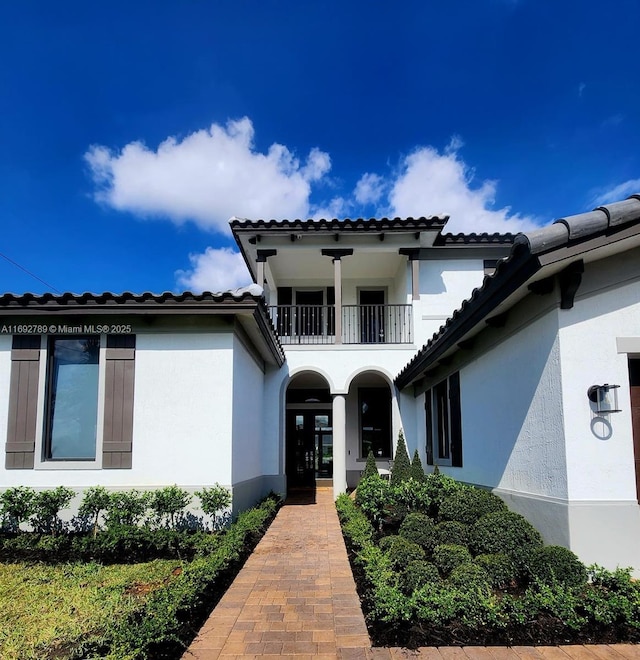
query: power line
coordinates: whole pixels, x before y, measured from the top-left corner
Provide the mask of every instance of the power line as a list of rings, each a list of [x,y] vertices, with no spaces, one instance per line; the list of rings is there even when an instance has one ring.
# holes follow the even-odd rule
[[[62,292],[55,287],[31,272],[27,269],[4,254],[0,252],[0,256],[10,263],[26,273],[43,284],[57,293],[62,295]]]

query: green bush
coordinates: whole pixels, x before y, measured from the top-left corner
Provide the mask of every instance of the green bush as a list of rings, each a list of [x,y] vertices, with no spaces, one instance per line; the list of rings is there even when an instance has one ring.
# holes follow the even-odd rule
[[[399,525],[409,512],[420,512],[425,513],[429,510],[430,501],[425,483],[409,478],[398,483],[390,485],[387,494],[386,504],[384,506],[384,519],[387,526]]]
[[[26,522],[35,511],[35,503],[36,493],[34,489],[20,486],[7,489],[0,494],[0,500],[1,510],[5,523],[12,527],[19,527],[20,523]]]
[[[385,552],[392,566],[397,570],[402,570],[412,561],[425,559],[425,553],[423,547],[400,536],[390,536],[384,538],[380,544],[381,549]]]
[[[442,575],[447,576],[457,567],[462,564],[471,562],[472,558],[468,549],[463,546],[451,544],[443,544],[435,547],[433,551],[433,561],[440,571]]]
[[[106,524],[107,528],[123,526],[133,526],[139,523],[145,518],[150,498],[150,493],[134,489],[127,491],[117,491],[110,493],[106,517]]]
[[[176,485],[171,485],[152,492],[150,499],[149,504],[156,517],[157,522],[174,529],[176,525],[176,516],[182,513],[193,497],[185,490],[180,488]]]
[[[500,498],[489,491],[473,487],[467,486],[453,492],[444,498],[439,509],[439,519],[455,521],[471,525],[483,516],[489,513],[507,510],[506,504]]]
[[[201,507],[204,513],[211,516],[214,529],[219,529],[224,525],[225,521],[224,511],[230,507],[232,502],[232,497],[230,491],[226,488],[217,483],[212,487],[203,489],[195,493],[201,501]]]
[[[403,431],[399,431],[396,450],[391,471],[391,479],[390,479],[392,486],[397,485],[410,478],[411,474],[410,473],[411,465],[405,442]]]
[[[483,554],[477,556],[474,561],[485,570],[489,577],[490,582],[493,587],[499,589],[504,589],[508,588],[516,583],[517,573],[513,560],[505,554],[501,553]]]
[[[433,520],[423,513],[417,512],[410,512],[404,519],[399,530],[399,535],[408,540],[418,544],[429,552],[436,546],[434,533],[435,527]]]
[[[416,481],[420,482],[424,481],[426,477],[419,454],[416,448],[411,463],[410,473],[410,477]]]
[[[486,514],[471,527],[470,546],[475,555],[484,554],[504,553],[514,559],[519,566],[525,564],[528,557],[535,548],[542,547],[543,543],[541,535],[523,516],[508,510]]]
[[[92,520],[92,525],[93,535],[95,536],[99,528],[99,522],[100,514],[104,512],[109,508],[110,500],[109,492],[102,486],[92,486],[85,491],[79,510],[79,516]]]
[[[465,562],[452,569],[448,578],[449,583],[458,589],[467,590],[471,590],[489,595],[491,588],[489,575],[482,566],[472,562]]]
[[[414,560],[409,562],[402,573],[402,585],[406,593],[409,594],[427,584],[437,583],[441,580],[439,570],[433,563],[423,560]]]
[[[365,478],[379,476],[379,474],[377,466],[373,452],[369,450],[367,457],[364,471],[362,475],[362,479],[367,479]]]
[[[355,501],[376,528],[380,528],[384,515],[384,511],[389,498],[389,483],[376,476],[372,476],[361,480],[357,485]]]
[[[61,486],[59,486],[54,489],[41,491],[36,494],[33,501],[34,515],[33,521],[34,527],[37,531],[46,533],[55,534],[62,529],[62,522],[58,515],[61,510],[69,507],[71,501],[76,493],[71,489]]]
[[[446,497],[459,490],[466,487],[452,478],[434,470],[432,474],[427,475],[425,479],[426,492],[430,502],[429,515],[434,518],[438,518],[439,509],[441,504]]]
[[[587,571],[584,565],[573,552],[564,547],[552,545],[534,549],[528,559],[527,566],[530,578],[548,584],[555,582],[575,587],[583,586],[587,581]]]
[[[468,546],[470,530],[469,526],[463,523],[451,520],[447,520],[436,524],[434,527],[434,545],[449,544]]]
[[[350,550],[356,552],[373,542],[374,530],[369,520],[349,496],[345,494],[340,494],[336,501],[336,507],[341,524],[346,546]]]

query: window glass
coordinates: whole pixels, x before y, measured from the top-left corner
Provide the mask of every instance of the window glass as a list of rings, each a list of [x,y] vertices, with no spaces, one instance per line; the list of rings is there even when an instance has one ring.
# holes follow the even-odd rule
[[[371,450],[376,458],[391,458],[391,400],[389,388],[360,388],[359,393],[359,400],[361,435],[361,457],[365,458]]]
[[[64,339],[54,338],[50,342],[49,363],[50,372],[49,378],[47,429],[47,458],[54,460],[94,460],[96,455],[97,410],[98,406],[99,337],[77,337]]]

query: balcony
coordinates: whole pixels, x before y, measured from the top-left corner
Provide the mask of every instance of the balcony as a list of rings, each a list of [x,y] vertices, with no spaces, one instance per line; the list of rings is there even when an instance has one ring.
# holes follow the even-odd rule
[[[412,305],[404,304],[387,304],[383,305],[343,305],[341,316],[341,342],[336,342],[335,330],[336,326],[335,305],[283,305],[269,307],[270,315],[283,345],[315,345],[340,343],[345,344],[412,344]]]

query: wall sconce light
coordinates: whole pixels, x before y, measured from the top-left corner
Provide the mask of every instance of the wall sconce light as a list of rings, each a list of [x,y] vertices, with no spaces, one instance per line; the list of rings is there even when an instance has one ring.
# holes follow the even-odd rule
[[[594,385],[590,387],[587,392],[589,400],[595,404],[595,412],[600,415],[604,415],[621,411],[618,406],[618,396],[617,391],[620,386],[616,385],[605,384],[603,385]]]

